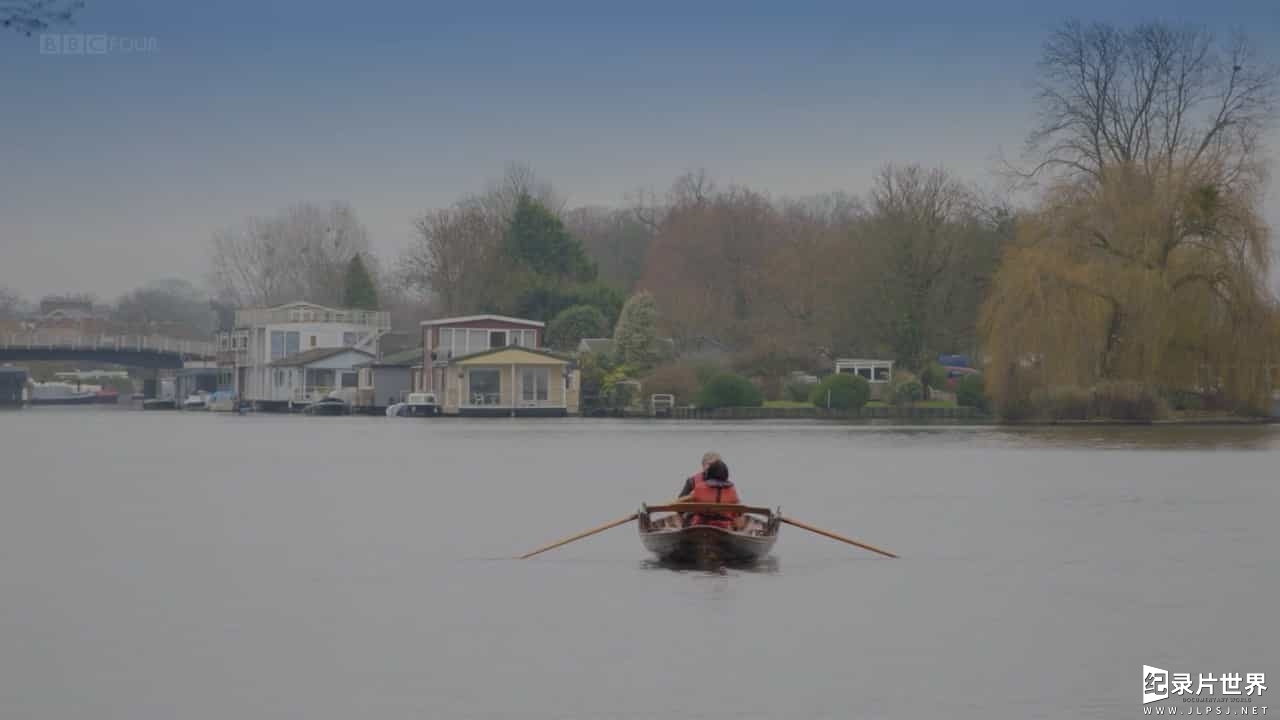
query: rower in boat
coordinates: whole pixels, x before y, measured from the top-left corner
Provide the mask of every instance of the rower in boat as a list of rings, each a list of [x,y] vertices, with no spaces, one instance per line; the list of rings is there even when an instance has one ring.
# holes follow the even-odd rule
[[[718,454],[709,452],[703,458],[703,471],[689,478],[677,502],[741,504],[735,486],[729,478],[729,470]],[[702,512],[685,515],[684,526],[707,525],[728,529],[741,529],[744,518],[740,513],[724,512],[711,513]]]

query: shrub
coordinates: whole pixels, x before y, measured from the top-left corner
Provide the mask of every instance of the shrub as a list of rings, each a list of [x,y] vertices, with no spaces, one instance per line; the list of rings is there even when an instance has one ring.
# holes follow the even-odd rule
[[[551,320],[564,311],[575,306],[587,306],[596,308],[604,317],[604,332],[607,336],[617,319],[625,298],[620,291],[600,281],[566,286],[560,280],[536,276],[531,277],[515,275],[509,279],[507,291],[513,294],[513,299],[484,310],[537,319]]]
[[[914,373],[903,369],[895,369],[887,394],[883,400],[897,404],[903,404],[923,399],[923,385]],[[905,386],[911,389],[904,390],[901,398],[899,391]]]
[[[1181,411],[1199,411],[1205,409],[1205,398],[1200,394],[1192,391],[1182,390],[1170,390],[1165,393],[1165,398],[1171,409]]]
[[[600,388],[600,400],[603,406],[611,409],[618,410],[624,409],[640,403],[641,384],[631,378],[633,373],[632,368],[624,364],[612,368],[604,375]]]
[[[795,378],[786,382],[784,386],[784,399],[796,402],[807,402],[813,389],[816,384],[799,378]]]
[[[983,377],[976,374],[964,376],[956,385],[956,396],[957,404],[961,406],[974,407],[984,411],[988,408]]]
[[[1167,415],[1168,406],[1153,388],[1134,381],[1107,381],[1094,386],[1092,393],[1091,414],[1095,417],[1122,420],[1150,421]]]
[[[824,408],[829,407],[835,409],[854,409],[863,407],[870,398],[870,385],[864,378],[844,373],[835,373],[811,388],[809,400],[816,407]]]
[[[947,374],[946,370],[939,362],[930,362],[923,370],[920,375],[920,382],[926,390],[926,395],[929,390],[946,390]]]
[[[698,394],[700,388],[703,383],[699,380],[697,370],[694,365],[687,363],[672,363],[658,367],[649,375],[642,380],[647,395],[658,394],[674,394],[677,404],[690,404]]]
[[[730,373],[724,373],[714,377],[702,387],[698,397],[698,406],[706,408],[739,407],[760,407],[763,403],[763,398],[759,389],[746,378]]]
[[[698,380],[699,386],[707,385],[713,379],[725,371],[723,367],[717,363],[704,361],[694,364],[694,370]]]
[[[1056,420],[1084,420],[1090,417],[1092,406],[1092,394],[1088,389],[1072,386],[1058,386],[1045,389],[1036,390],[1032,395],[1032,403],[1040,415]]]
[[[906,381],[895,383],[893,393],[893,400],[895,404],[902,405],[907,405],[924,399],[924,391],[923,386],[918,380],[906,380]]]
[[[595,307],[587,305],[576,305],[560,312],[547,326],[547,343],[554,348],[564,350],[573,350],[583,338],[599,338],[604,336],[607,331],[606,320],[602,312]]]

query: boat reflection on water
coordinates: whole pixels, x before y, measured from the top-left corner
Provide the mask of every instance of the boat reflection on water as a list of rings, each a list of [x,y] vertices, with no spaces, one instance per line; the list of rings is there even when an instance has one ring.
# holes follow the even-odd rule
[[[651,571],[660,570],[679,573],[697,573],[721,576],[737,574],[776,574],[781,572],[780,559],[772,554],[753,563],[747,564],[728,564],[707,559],[683,561],[669,560],[655,557],[642,559],[638,565],[641,570]]]

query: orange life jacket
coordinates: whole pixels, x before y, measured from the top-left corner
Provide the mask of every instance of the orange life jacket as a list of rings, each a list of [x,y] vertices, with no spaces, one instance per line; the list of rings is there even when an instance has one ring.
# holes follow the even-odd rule
[[[692,502],[703,503],[729,503],[736,504],[740,502],[736,489],[732,484],[727,487],[714,488],[706,484],[704,473],[700,472],[692,477],[693,484],[692,497]],[[694,514],[690,521],[691,525],[705,524],[725,528],[731,527],[733,520],[740,514],[735,512],[709,513]]]

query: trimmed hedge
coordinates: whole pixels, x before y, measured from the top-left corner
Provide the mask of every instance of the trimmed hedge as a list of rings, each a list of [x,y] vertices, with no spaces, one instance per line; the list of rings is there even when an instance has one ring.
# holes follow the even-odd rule
[[[816,407],[838,409],[853,409],[862,407],[870,400],[870,385],[864,378],[844,373],[837,373],[828,377],[812,388],[808,400]]]
[[[747,379],[741,376],[729,373],[723,373],[713,377],[703,385],[699,393],[697,405],[702,408],[747,407],[759,407],[763,405],[763,396],[759,389]]]

